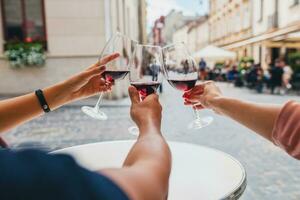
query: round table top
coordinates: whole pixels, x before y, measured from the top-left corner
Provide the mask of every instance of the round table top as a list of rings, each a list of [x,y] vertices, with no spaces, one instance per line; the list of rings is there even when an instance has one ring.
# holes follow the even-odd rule
[[[186,199],[193,200],[206,199],[204,200],[229,199],[238,199],[242,194],[246,187],[246,173],[242,165],[230,155],[214,149],[191,144],[175,142],[168,142],[172,153],[172,170],[170,180],[169,200],[181,200]],[[105,142],[95,143],[72,147],[52,152],[53,153],[61,153],[68,154],[74,157],[80,165],[94,171],[104,168],[117,167],[121,167],[128,153],[135,141],[114,141],[110,142]]]

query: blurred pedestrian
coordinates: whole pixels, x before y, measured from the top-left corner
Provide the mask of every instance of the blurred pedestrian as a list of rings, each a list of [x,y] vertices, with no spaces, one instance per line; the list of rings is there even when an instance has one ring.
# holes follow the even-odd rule
[[[270,80],[271,94],[275,94],[273,93],[275,92],[279,94],[282,86],[282,82],[283,72],[284,74],[283,68],[281,64],[281,59],[276,59],[275,62],[275,66],[272,67],[270,71],[270,76],[271,74]]]
[[[228,82],[232,83],[235,82],[235,81],[237,77],[239,72],[238,72],[236,64],[235,66],[234,64],[230,70],[229,70],[227,74],[227,78]]]
[[[203,58],[202,57],[199,63],[199,76],[200,80],[204,81],[205,79],[206,81],[207,71],[207,64]]]
[[[257,64],[255,65],[256,71],[256,82],[255,86],[256,84],[255,88],[258,93],[262,93],[263,92],[264,84],[264,70],[262,69],[261,64]]]
[[[285,61],[283,61],[282,59],[281,64],[283,67],[283,78],[282,82],[283,82],[282,94],[284,94],[288,91],[287,90],[291,89],[292,86],[291,83],[290,84],[292,78],[293,72],[292,68],[288,65],[287,65]]]
[[[255,64],[253,63],[252,62],[249,68],[247,68],[246,72],[246,76],[247,84],[248,88],[253,89],[255,88],[257,81],[257,65],[253,65]]]
[[[152,81],[157,81],[158,79],[158,75],[160,71],[160,65],[158,65],[158,64],[155,60],[155,63],[154,63],[150,66],[152,78]]]

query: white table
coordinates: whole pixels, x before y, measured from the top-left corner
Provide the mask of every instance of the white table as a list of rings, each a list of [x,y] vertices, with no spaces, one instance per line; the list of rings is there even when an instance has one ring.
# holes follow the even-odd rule
[[[205,200],[228,199],[238,199],[243,193],[246,187],[246,173],[242,165],[235,159],[229,155],[217,150],[201,146],[191,144],[175,142],[169,142],[173,160],[172,165],[172,171],[170,179],[170,183],[169,200]],[[72,147],[56,151],[51,153],[62,153],[71,155],[83,166],[93,171],[109,167],[121,167],[126,156],[135,141],[114,141],[110,142],[106,142],[96,143]]]

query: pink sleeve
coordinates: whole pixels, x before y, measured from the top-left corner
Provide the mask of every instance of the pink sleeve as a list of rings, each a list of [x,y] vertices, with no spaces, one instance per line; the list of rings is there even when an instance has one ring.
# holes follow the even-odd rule
[[[300,160],[300,104],[293,101],[289,101],[291,102],[286,103],[283,108],[282,108],[278,117],[276,120],[272,135],[273,141],[274,143],[283,149],[289,154],[295,158]]]

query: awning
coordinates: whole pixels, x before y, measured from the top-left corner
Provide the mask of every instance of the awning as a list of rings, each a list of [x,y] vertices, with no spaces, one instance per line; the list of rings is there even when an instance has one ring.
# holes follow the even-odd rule
[[[294,33],[295,32],[300,31],[300,25],[299,23],[288,27],[279,29],[272,32],[266,33],[256,36],[237,42],[228,45],[222,46],[223,48],[228,50],[238,48],[244,46],[250,45],[251,44],[260,42],[285,35],[290,33]]]
[[[193,54],[192,56],[197,59],[202,58],[206,60],[213,61],[222,61],[231,59],[235,59],[236,57],[236,53],[234,52],[228,51],[221,48],[214,46],[210,45]]]

